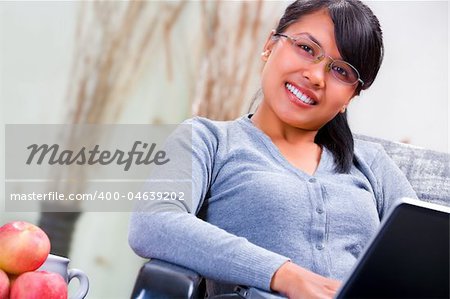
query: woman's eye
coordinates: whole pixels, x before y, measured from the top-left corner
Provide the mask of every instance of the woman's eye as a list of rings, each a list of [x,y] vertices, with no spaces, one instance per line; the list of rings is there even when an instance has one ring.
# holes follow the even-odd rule
[[[315,55],[314,51],[310,46],[303,44],[297,44],[297,45],[300,49],[304,51],[310,55],[313,56]]]
[[[340,76],[344,76],[344,77],[348,76],[348,74],[347,70],[344,69],[344,68],[337,66],[333,66],[333,71],[337,72]]]

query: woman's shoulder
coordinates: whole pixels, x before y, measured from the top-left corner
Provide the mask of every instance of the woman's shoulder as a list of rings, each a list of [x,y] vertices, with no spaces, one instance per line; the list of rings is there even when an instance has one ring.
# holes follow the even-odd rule
[[[187,119],[180,124],[191,127],[193,136],[198,135],[205,137],[208,137],[220,139],[227,137],[230,133],[237,134],[241,129],[244,122],[245,115],[237,118],[233,120],[213,120],[205,117],[197,116]]]
[[[373,163],[377,159],[381,157],[386,157],[387,155],[384,148],[381,144],[374,141],[370,141],[362,138],[358,136],[354,136],[354,151],[355,155],[359,160],[363,160],[369,165]]]
[[[221,130],[228,127],[238,120],[240,119],[233,120],[229,120],[225,121],[221,120],[215,120],[208,118],[200,116],[195,116],[190,118],[189,118],[182,122],[182,124],[188,125],[192,125],[193,129],[200,130],[205,130],[214,131]]]

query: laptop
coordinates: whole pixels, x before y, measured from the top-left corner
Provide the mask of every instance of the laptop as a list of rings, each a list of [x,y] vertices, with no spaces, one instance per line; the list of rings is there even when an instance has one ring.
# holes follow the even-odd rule
[[[450,208],[413,199],[404,198],[394,203],[387,214],[383,219],[378,232],[370,241],[354,266],[349,276],[342,284],[336,295],[335,299],[366,298],[446,298],[450,298]],[[253,288],[247,290],[244,297],[250,299],[275,299],[286,298],[278,294],[265,292],[257,289]]]
[[[450,298],[450,208],[413,199],[403,198],[395,203],[390,209],[387,216],[383,219],[379,231],[372,239],[359,258],[347,280],[343,283],[335,299],[353,298]]]

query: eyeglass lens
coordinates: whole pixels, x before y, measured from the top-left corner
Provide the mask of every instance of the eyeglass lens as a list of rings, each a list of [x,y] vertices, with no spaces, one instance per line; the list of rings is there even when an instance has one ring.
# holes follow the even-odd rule
[[[296,46],[296,49],[300,56],[309,61],[316,62],[321,61],[324,57],[323,50],[320,46],[308,39],[299,37],[292,40]],[[334,60],[328,65],[329,69],[334,76],[339,80],[345,83],[349,84],[353,84],[357,82],[359,77],[357,71],[349,64],[343,61]]]

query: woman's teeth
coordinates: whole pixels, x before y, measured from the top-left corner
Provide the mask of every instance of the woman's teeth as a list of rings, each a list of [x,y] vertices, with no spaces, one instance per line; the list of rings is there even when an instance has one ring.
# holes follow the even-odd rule
[[[316,103],[316,102],[307,96],[302,93],[302,92],[292,85],[288,83],[285,84],[285,85],[287,89],[301,101],[306,104],[313,105],[317,104]]]

